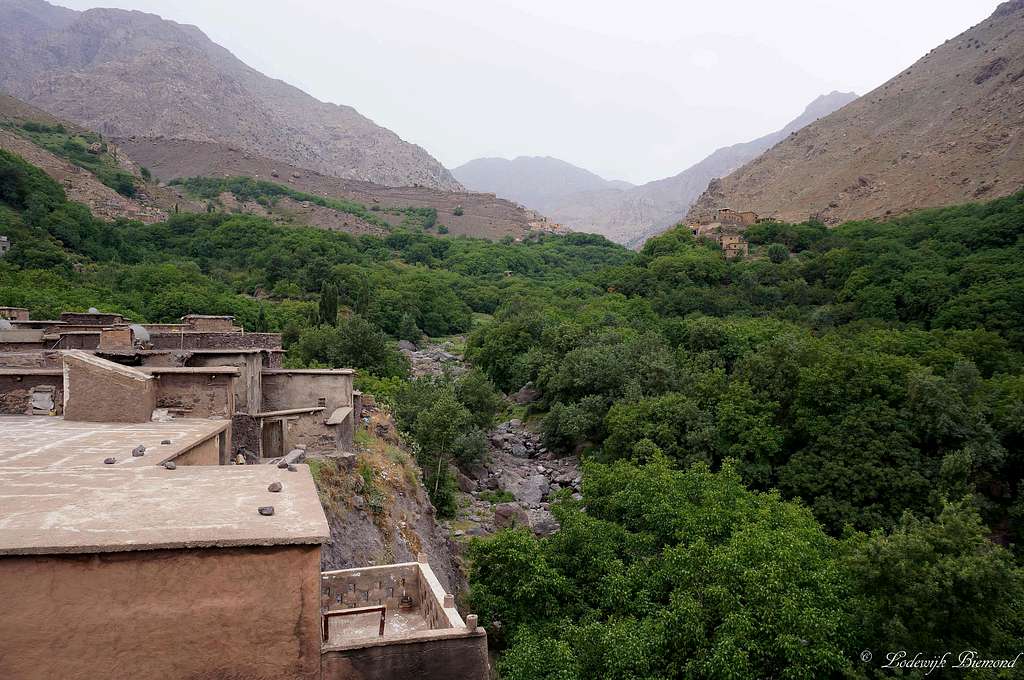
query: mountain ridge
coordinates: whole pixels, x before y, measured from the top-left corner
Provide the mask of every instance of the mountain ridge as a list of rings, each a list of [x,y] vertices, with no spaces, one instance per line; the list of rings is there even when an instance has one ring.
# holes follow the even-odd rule
[[[40,0],[0,0],[0,87],[30,104],[110,136],[160,136],[231,144],[262,155],[343,178],[360,179],[390,186],[423,186],[456,191],[462,187],[441,164],[420,147],[402,140],[397,134],[372,122],[350,106],[322,102],[281,80],[272,79],[245,64],[225,48],[211,41],[199,28],[143,12],[101,8],[78,12],[57,7]]]
[[[884,218],[922,208],[945,206],[1008,195],[1024,186],[1024,46],[1024,0],[1002,3],[990,17],[937,47],[879,87],[848,106],[813,123],[729,175],[711,184],[690,210],[690,219],[706,218],[720,207],[749,210],[792,222],[815,218],[829,224],[864,218]]]
[[[608,180],[586,169],[552,156],[518,156],[512,159],[496,157],[486,157],[474,159],[451,170],[454,177],[468,189],[489,192],[515,201],[532,209],[544,212],[557,205],[559,197],[572,193],[604,189],[617,189],[634,186],[628,182]]]

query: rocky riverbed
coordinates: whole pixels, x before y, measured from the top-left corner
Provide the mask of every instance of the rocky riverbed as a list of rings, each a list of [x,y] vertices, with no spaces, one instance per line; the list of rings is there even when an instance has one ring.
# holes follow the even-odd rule
[[[539,535],[546,535],[558,530],[558,525],[550,510],[550,504],[557,493],[563,490],[578,497],[581,482],[579,459],[573,456],[558,457],[544,447],[537,429],[517,419],[509,419],[488,432],[488,450],[484,460],[470,470],[451,470],[458,483],[458,512],[455,518],[444,523],[456,539],[490,534],[510,526],[526,526]],[[439,343],[417,345],[404,341],[399,344],[400,349],[409,360],[415,377],[442,375],[446,372],[457,375],[469,369],[457,348],[465,345],[465,337],[455,337]],[[540,395],[531,384],[507,398],[511,404],[521,406],[536,400]]]
[[[526,526],[539,535],[546,535],[558,530],[558,525],[549,508],[555,494],[563,489],[572,494],[578,494],[581,482],[579,460],[575,457],[556,457],[542,445],[539,435],[514,418],[499,425],[489,433],[489,446],[486,459],[474,469],[456,473],[460,492],[458,516],[449,525],[455,537],[486,535],[510,526]]]

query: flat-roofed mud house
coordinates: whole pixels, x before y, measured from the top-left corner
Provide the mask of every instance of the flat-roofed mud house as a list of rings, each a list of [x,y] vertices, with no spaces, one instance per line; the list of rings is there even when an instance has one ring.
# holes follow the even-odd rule
[[[0,599],[0,678],[237,678],[282,679],[487,678],[486,636],[472,615],[462,618],[425,562],[320,573],[320,551],[330,532],[309,468],[297,462],[306,454],[347,451],[356,417],[351,371],[291,371],[280,368],[280,337],[246,333],[226,317],[187,317],[182,324],[133,326],[116,315],[86,312],[39,323],[21,317],[0,333],[6,352],[0,352]]]

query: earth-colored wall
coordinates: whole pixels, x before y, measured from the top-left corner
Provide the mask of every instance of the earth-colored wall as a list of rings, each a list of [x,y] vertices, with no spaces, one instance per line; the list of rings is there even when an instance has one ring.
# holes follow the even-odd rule
[[[186,418],[219,418],[230,419],[235,412],[235,400],[234,381],[232,376],[182,373],[165,373],[157,375],[157,408],[182,409]]]
[[[151,334],[150,342],[155,349],[236,349],[240,348],[263,349],[280,349],[282,345],[281,334],[265,333],[255,333],[186,331],[182,333]]]
[[[178,465],[214,465],[225,464],[227,460],[222,460],[219,437],[229,437],[229,429],[221,435],[210,438],[174,458],[174,462]],[[230,451],[230,445],[226,438],[225,457]]]
[[[157,387],[154,378],[127,367],[121,367],[108,361],[87,355],[69,353],[64,356],[64,418],[69,421],[149,423],[156,405]]]
[[[0,556],[0,662],[1,678],[83,680],[103,678],[215,680],[315,680],[320,678],[319,544],[248,548],[140,551],[86,555]]]
[[[439,631],[440,635],[423,634],[419,637],[399,642],[373,644],[358,648],[339,650],[327,649],[323,655],[322,680],[488,680],[489,674],[486,633],[481,628],[476,633],[460,637],[444,637],[444,631]]]
[[[54,399],[54,404],[58,412],[61,410],[63,401],[63,378],[59,376],[27,376],[0,376],[0,414],[9,415],[24,415],[30,411],[31,395],[32,389],[38,386],[51,386],[55,388]]]
[[[212,354],[208,355],[196,354],[189,358],[188,365],[200,367],[223,366],[232,366],[238,368],[239,375],[235,382],[234,408],[236,413],[255,413],[259,411],[262,398],[260,372],[263,365],[263,358],[262,354],[246,353],[237,354]]]
[[[316,407],[320,398],[324,399],[325,414],[329,415],[339,407],[352,406],[353,375],[349,374],[338,374],[287,372],[264,372],[262,379],[263,398],[261,412],[274,411],[295,408]]]

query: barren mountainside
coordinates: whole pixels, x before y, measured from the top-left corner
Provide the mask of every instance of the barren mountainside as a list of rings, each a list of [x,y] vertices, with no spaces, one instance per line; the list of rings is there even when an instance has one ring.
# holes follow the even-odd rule
[[[1024,0],[1015,0],[1001,4],[990,18],[936,48],[878,88],[831,115],[813,123],[722,180],[712,183],[691,209],[691,217],[706,216],[719,207],[728,207],[796,221],[814,216],[830,224],[855,219],[893,215],[911,210],[994,198],[1012,193],[1024,186]]]
[[[41,0],[0,0],[0,88],[38,107],[109,136],[135,135],[219,142],[338,177],[366,180],[389,186],[420,185],[449,190],[461,188],[448,171],[422,148],[406,142],[349,107],[321,102],[290,85],[257,72],[208,39],[197,27],[183,25],[141,12],[97,8],[81,12],[55,7]]]

